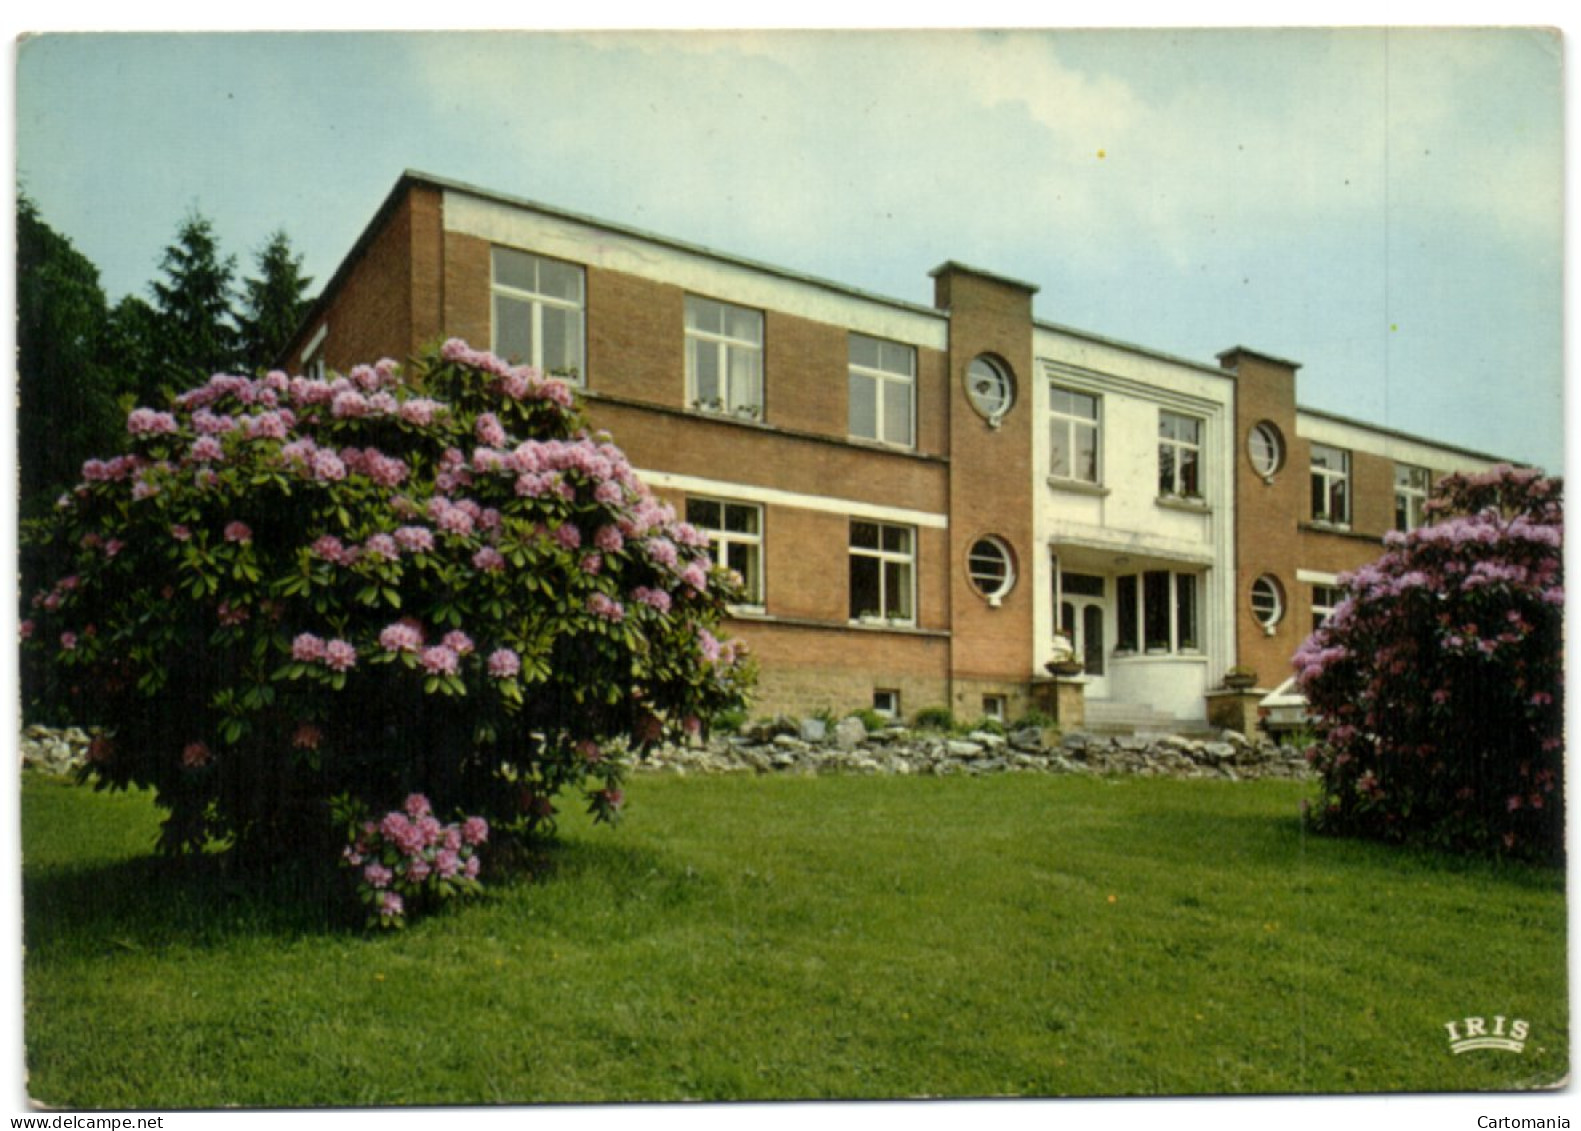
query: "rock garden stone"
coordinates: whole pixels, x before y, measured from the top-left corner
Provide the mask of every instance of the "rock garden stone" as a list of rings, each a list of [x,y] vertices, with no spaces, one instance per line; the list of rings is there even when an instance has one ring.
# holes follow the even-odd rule
[[[852,717],[841,720],[835,725],[834,738],[836,745],[843,749],[852,749],[861,745],[868,740],[867,728],[860,719]]]

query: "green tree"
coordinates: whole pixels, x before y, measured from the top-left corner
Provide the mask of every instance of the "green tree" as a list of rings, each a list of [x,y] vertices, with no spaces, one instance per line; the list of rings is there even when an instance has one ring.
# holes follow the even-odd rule
[[[142,404],[157,404],[165,398],[169,372],[159,313],[147,301],[136,295],[124,295],[110,311],[105,335],[103,356],[107,368],[112,368],[118,375],[115,386],[118,396]]]
[[[235,296],[235,256],[222,256],[211,220],[193,211],[181,225],[175,242],[165,249],[160,266],[163,277],[150,284],[164,342],[166,383],[173,389],[182,389],[215,373],[229,371],[238,364],[238,333],[233,308]]]
[[[239,319],[242,363],[251,370],[265,369],[275,364],[279,353],[299,324],[309,304],[308,291],[313,279],[302,274],[302,255],[294,254],[288,235],[282,230],[276,230],[255,257],[257,275],[243,281],[244,309]]]
[[[106,300],[95,266],[42,220],[33,201],[19,192],[17,210],[17,289],[18,445],[22,515],[33,516],[48,510],[59,493],[75,484],[84,458],[116,447],[121,424],[111,372],[100,363],[107,318]]]

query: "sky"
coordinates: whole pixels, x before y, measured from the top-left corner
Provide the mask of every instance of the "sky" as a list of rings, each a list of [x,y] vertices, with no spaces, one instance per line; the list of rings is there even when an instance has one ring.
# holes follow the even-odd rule
[[[285,229],[316,280],[326,281],[404,169],[419,170],[913,302],[931,303],[930,269],[949,258],[1037,284],[1036,317],[1207,364],[1236,344],[1299,362],[1301,404],[1559,470],[1563,463],[1561,40],[1538,30],[885,30],[871,31],[110,34],[43,35],[21,41],[16,54],[16,178],[50,224],[98,266],[107,295],[143,294],[184,217],[207,215],[244,275],[271,231]]]

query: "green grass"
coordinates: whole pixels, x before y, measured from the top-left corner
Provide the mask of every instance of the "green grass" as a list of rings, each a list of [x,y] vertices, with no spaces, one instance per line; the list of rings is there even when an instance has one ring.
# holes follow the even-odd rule
[[[1568,1067],[1564,878],[1560,872],[1444,858],[1304,835],[1296,816],[1300,785],[1007,775],[981,778],[636,778],[629,821],[615,831],[570,821],[545,877],[495,886],[487,899],[378,938],[331,925],[317,894],[291,900],[288,881],[244,887],[203,862],[174,867],[147,859],[158,814],[145,796],[104,795],[36,777],[23,788],[26,1040],[31,1095],[46,1103],[92,1107],[412,1104],[762,1098],[1452,1091],[1550,1086]],[[1449,1053],[1446,1021],[1495,1013],[1530,1023],[1525,1052]]]

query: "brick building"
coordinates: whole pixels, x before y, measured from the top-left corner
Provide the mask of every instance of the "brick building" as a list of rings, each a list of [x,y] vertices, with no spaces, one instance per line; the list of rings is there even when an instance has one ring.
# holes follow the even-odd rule
[[[935,269],[933,306],[911,304],[429,176],[403,175],[331,280],[282,360],[295,371],[398,357],[454,336],[574,379],[597,426],[609,430],[651,487],[715,542],[715,556],[744,575],[751,595],[731,626],[761,662],[758,711],[869,707],[904,715],[943,704],[962,717],[1017,716],[1037,701],[1103,721],[1201,721],[1226,669],[1241,662],[1270,687],[1286,678],[1289,656],[1332,602],[1335,575],[1377,556],[1385,530],[1419,521],[1421,497],[1434,474],[1490,466],[1494,458],[1298,407],[1294,364],[1239,347],[1204,365],[1035,319],[1032,285],[950,261]],[[1046,673],[1060,629],[1084,663],[1082,675],[1059,684]]]

